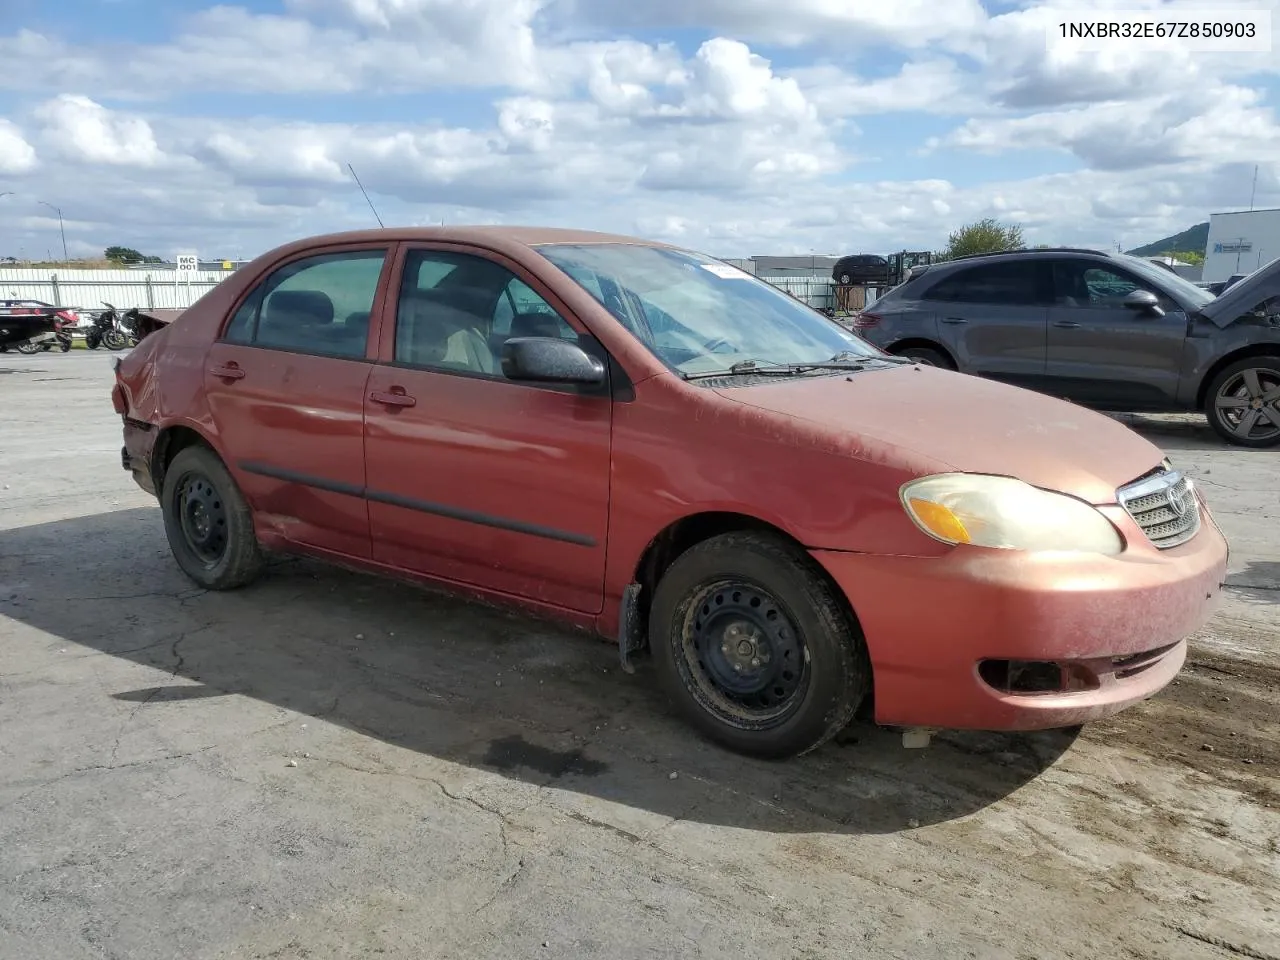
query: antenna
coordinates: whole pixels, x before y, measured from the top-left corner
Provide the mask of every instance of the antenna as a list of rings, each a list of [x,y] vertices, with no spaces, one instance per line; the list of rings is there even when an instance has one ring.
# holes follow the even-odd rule
[[[385,227],[379,216],[361,182],[356,174],[352,165],[348,163],[348,168],[365,198],[380,227]]]
[[[1259,166],[1255,164],[1249,209],[1250,211],[1254,211],[1254,202],[1256,194],[1256,190]]]

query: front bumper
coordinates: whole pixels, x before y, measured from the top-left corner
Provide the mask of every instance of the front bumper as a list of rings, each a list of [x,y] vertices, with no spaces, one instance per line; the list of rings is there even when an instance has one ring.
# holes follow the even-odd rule
[[[863,629],[874,670],[875,717],[881,724],[959,729],[1028,730],[1071,726],[1104,717],[1155,694],[1174,678],[1186,658],[1186,638],[1207,621],[1217,602],[1227,566],[1228,545],[1205,510],[1201,530],[1190,542],[1166,552],[1136,541],[1121,556],[1032,554],[976,548],[957,548],[940,558],[889,557],[813,550],[813,554],[845,592]],[[989,661],[1059,663],[1067,680],[1062,689],[1025,693],[993,682]]]

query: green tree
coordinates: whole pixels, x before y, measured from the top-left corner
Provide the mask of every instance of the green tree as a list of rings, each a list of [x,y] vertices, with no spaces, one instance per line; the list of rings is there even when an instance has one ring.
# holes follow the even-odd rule
[[[158,263],[162,262],[161,258],[154,256],[145,256],[135,249],[121,246],[109,246],[104,251],[104,258],[110,261],[125,264],[150,263]]]
[[[142,262],[143,256],[140,252],[132,248],[120,246],[109,246],[104,251],[104,258],[110,261],[121,263],[137,263]]]
[[[1159,254],[1160,257],[1171,257],[1188,264],[1195,266],[1202,266],[1205,258],[1203,252],[1193,251],[1166,251]]]
[[[949,235],[946,250],[942,252],[941,259],[948,260],[972,255],[1022,249],[1024,244],[1021,226],[1015,225],[1005,225],[992,218],[986,218],[964,226]]]

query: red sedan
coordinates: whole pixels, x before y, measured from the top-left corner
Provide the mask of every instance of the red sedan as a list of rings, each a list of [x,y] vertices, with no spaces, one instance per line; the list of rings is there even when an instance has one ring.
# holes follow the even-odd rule
[[[119,363],[112,401],[124,420],[124,467],[159,500],[174,559],[203,588],[241,588],[260,574],[265,551],[300,552],[519,606],[612,638],[625,661],[648,650],[669,693],[704,733],[737,751],[778,758],[812,749],[839,731],[870,696],[878,723],[913,728],[1029,729],[1082,724],[1154,694],[1174,677],[1186,656],[1185,638],[1207,619],[1225,572],[1228,548],[1196,488],[1149,442],[1105,416],[1038,394],[888,356],[772,286],[708,256],[631,238],[549,229],[415,227],[315,237],[271,251],[237,272]]]

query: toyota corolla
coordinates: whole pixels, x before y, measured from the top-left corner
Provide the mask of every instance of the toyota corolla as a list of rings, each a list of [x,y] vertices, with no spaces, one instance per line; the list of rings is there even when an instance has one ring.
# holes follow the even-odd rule
[[[828,740],[866,703],[879,723],[907,728],[1031,729],[1072,726],[1107,715],[1160,691],[1183,665],[1187,638],[1208,618],[1226,570],[1227,546],[1196,487],[1149,442],[1110,418],[1040,394],[889,356],[768,284],[706,255],[632,238],[562,230],[497,228],[392,229],[315,237],[276,249],[236,272],[119,363],[112,399],[124,422],[123,466],[158,499],[174,560],[194,582],[213,591],[243,587],[260,575],[267,552],[303,553],[518,607],[609,637],[626,664],[648,653],[665,688],[701,732],[732,749],[767,758],[799,754]]]

